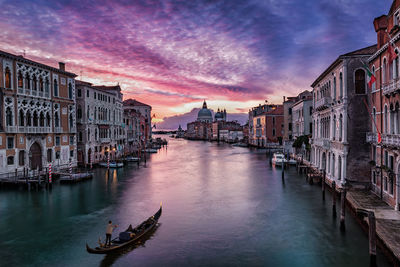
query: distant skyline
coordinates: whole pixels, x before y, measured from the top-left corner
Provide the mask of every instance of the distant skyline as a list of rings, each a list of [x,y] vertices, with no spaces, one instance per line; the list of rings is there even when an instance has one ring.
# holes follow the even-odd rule
[[[0,0],[0,49],[14,54],[26,54],[27,58],[54,66],[60,61],[65,62],[67,70],[76,73],[80,79],[97,84],[121,84],[125,98],[134,98],[152,106],[156,122],[162,122],[163,118],[189,113],[206,99],[211,109],[226,108],[229,113],[246,113],[248,109],[261,103],[266,99],[271,103],[280,103],[283,96],[294,96],[304,90],[310,90],[310,84],[338,55],[377,43],[372,22],[374,18],[388,12],[392,1],[354,0],[314,0],[306,1],[284,0],[206,1],[126,1],[100,1]]]

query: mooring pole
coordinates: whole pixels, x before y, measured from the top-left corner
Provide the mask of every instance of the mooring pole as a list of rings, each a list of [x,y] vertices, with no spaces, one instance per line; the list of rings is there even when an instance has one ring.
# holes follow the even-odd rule
[[[346,192],[346,188],[343,188],[341,192],[341,208],[340,225],[340,230],[345,231],[345,208]]]
[[[322,183],[322,199],[325,200],[325,180],[326,172],[327,171],[323,170]]]
[[[370,266],[372,267],[376,267],[376,225],[375,216],[373,211],[369,211],[368,213],[369,227],[369,246],[370,262]]]
[[[336,210],[336,182],[334,181],[332,181],[332,212],[333,218],[336,218],[337,215]]]
[[[282,161],[282,183],[284,184],[285,183],[284,178],[284,164]]]

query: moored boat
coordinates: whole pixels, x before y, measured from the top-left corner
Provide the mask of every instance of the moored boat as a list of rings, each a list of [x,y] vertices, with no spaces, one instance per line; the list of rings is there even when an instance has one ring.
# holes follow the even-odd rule
[[[139,225],[134,228],[130,225],[125,231],[120,233],[119,236],[111,241],[111,246],[104,246],[104,244],[100,244],[100,246],[92,248],[86,243],[86,248],[89,253],[98,254],[106,254],[111,253],[120,249],[126,247],[139,241],[150,231],[156,226],[161,215],[162,211],[162,206],[160,203],[160,208],[154,215],[150,217]]]
[[[109,162],[109,167],[112,168],[119,168],[124,166],[125,165],[121,162],[116,162],[112,161],[114,162]],[[102,162],[98,164],[100,165],[98,166],[105,167],[107,168],[108,167],[108,163],[106,162]]]
[[[137,162],[141,159],[137,157],[128,156],[127,158],[126,156],[126,161],[131,162]]]
[[[276,165],[280,165],[280,166],[284,164],[285,161],[284,154],[280,153],[274,153],[273,156],[272,160],[272,164]]]

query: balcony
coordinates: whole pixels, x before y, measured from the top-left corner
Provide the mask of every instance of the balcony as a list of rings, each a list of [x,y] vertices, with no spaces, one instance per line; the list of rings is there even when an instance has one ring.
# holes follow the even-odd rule
[[[312,145],[313,144],[317,146],[322,147],[324,149],[329,150],[330,148],[330,140],[328,139],[321,139],[317,138],[319,139],[313,139]]]
[[[400,147],[400,134],[381,134],[381,142],[379,142],[383,145],[391,147]],[[369,143],[377,144],[378,142],[378,135],[379,134],[375,133],[368,132],[366,137],[366,141]]]
[[[322,98],[317,101],[316,101],[315,105],[315,109],[320,110],[326,109],[327,108],[331,105],[332,101],[331,97],[324,97]]]
[[[6,132],[9,133],[17,133],[17,126],[6,126],[5,129]]]
[[[400,79],[396,79],[384,84],[382,90],[384,95],[388,95],[396,93],[399,89],[400,91]]]
[[[62,127],[54,127],[54,133],[62,133],[63,131]]]
[[[366,142],[369,143],[377,143],[378,141],[378,137],[377,133],[369,132],[367,132],[366,135]]]
[[[100,142],[103,143],[110,143],[111,141],[111,139],[109,138],[100,138]]]

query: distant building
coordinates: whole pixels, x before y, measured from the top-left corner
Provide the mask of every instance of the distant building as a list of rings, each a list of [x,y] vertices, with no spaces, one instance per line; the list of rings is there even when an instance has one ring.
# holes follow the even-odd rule
[[[149,142],[152,137],[152,121],[151,112],[152,108],[151,106],[138,101],[134,99],[128,99],[123,101],[123,109],[128,111],[131,110],[135,110],[135,111],[140,113],[144,118],[145,119],[145,123],[144,128],[140,130],[141,135],[140,139],[141,141],[141,145],[143,146]]]
[[[297,98],[295,97],[288,97],[286,100],[285,96],[283,101],[284,119],[284,129],[283,140],[287,142],[288,141],[292,141],[293,139],[293,130],[292,113],[292,109],[293,105],[297,100]]]
[[[249,145],[260,147],[266,147],[268,143],[278,143],[279,139],[283,137],[284,121],[283,105],[268,105],[264,104],[254,108],[249,112],[249,124],[251,119],[252,120],[249,137]]]
[[[203,103],[202,109],[199,110],[197,120],[198,122],[202,122],[211,123],[213,121],[212,114],[211,110],[207,108],[207,105],[205,99]]]
[[[297,101],[292,105],[292,124],[293,128],[292,130],[293,138],[295,139],[300,136],[307,135],[311,135],[312,131],[312,122],[313,104],[313,100],[312,93],[308,91],[301,92],[296,98]]]
[[[183,138],[185,136],[185,132],[182,128],[180,124],[176,133],[176,137],[179,138]]]
[[[211,140],[212,136],[212,120],[213,122],[212,114],[211,110],[207,108],[207,105],[205,100],[203,103],[202,109],[199,110],[197,120],[193,122],[187,124],[186,138],[196,140]]]

